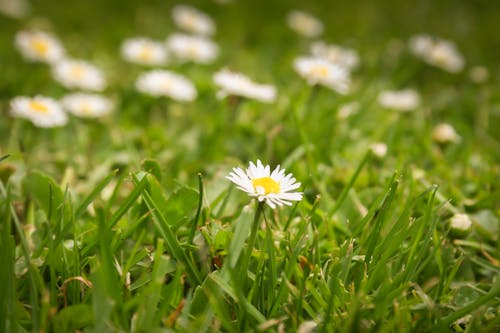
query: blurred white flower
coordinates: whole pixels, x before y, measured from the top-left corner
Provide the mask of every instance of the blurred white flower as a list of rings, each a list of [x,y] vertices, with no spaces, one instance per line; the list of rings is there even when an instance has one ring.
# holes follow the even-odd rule
[[[240,73],[233,72],[227,69],[222,69],[214,74],[213,79],[217,86],[219,86],[220,90],[217,95],[219,98],[223,98],[229,95],[239,96],[257,100],[266,103],[271,103],[275,101],[276,97],[276,89],[273,85],[261,84],[256,83],[246,76]]]
[[[472,224],[472,222],[470,218],[467,214],[458,213],[453,215],[449,221],[450,228],[455,232],[462,233],[466,233],[471,228]]]
[[[166,41],[168,49],[179,59],[189,61],[205,64],[213,62],[216,58],[218,54],[218,46],[212,41],[207,38],[176,33],[168,37],[167,41]]]
[[[79,89],[95,91],[102,91],[106,86],[106,82],[102,72],[94,65],[88,62],[82,60],[66,59],[56,64],[55,63],[52,69],[53,77],[66,88],[71,89],[77,88]]]
[[[176,5],[172,10],[172,16],[175,23],[179,28],[189,32],[201,35],[213,35],[216,29],[213,20],[209,16],[195,8],[191,6],[185,5]]]
[[[370,148],[371,152],[377,157],[379,158],[383,158],[387,153],[388,148],[386,144],[382,142],[377,142],[372,144],[371,143]]]
[[[489,76],[489,72],[487,68],[482,66],[473,66],[469,71],[469,76],[471,80],[475,83],[480,84],[478,83],[483,83],[488,80]]]
[[[68,111],[78,117],[87,118],[96,118],[101,117],[110,113],[113,107],[112,101],[108,98],[101,95],[96,94],[80,93],[72,93],[64,96],[61,100],[61,106]]]
[[[163,96],[171,98],[178,101],[193,101],[197,96],[197,91],[193,84],[185,77],[166,70],[153,70],[148,72],[141,74],[136,81],[135,85],[140,92],[157,97]]]
[[[259,159],[256,164],[251,161],[246,171],[240,168],[233,168],[231,173],[226,178],[236,184],[239,189],[245,192],[252,197],[256,197],[260,202],[265,201],[273,210],[276,206],[291,205],[291,201],[300,201],[302,198],[302,192],[295,192],[301,185],[301,183],[297,183],[292,174],[285,175],[285,170],[280,168],[279,164],[271,173],[269,165],[264,166]]]
[[[410,38],[409,44],[410,50],[417,56],[429,64],[443,69],[449,72],[454,73],[460,72],[463,68],[465,64],[464,58],[460,52],[457,49],[454,43],[450,41],[427,35],[416,35]]]
[[[311,43],[310,50],[311,54],[315,57],[324,59],[332,63],[346,68],[352,70],[359,66],[359,55],[355,50],[347,48],[332,44],[329,45],[321,41]]]
[[[406,89],[402,90],[392,91],[393,90],[382,91],[378,96],[378,102],[381,106],[385,108],[392,109],[405,112],[413,110],[417,108],[420,104],[420,96],[418,92],[412,89]]]
[[[54,35],[40,31],[19,31],[15,37],[15,43],[17,48],[25,59],[32,61],[51,63],[57,62],[63,58],[65,51],[61,43]]]
[[[313,38],[317,37],[322,34],[324,28],[322,22],[317,18],[306,12],[297,10],[292,10],[287,16],[287,22],[289,27],[293,30],[299,34],[309,38]]]
[[[337,118],[343,120],[341,119],[345,119],[358,112],[360,107],[360,103],[355,101],[340,106],[340,107],[337,113]]]
[[[10,17],[19,19],[27,16],[27,15],[29,11],[29,4],[27,0],[0,0],[0,12]]]
[[[122,43],[121,50],[122,57],[126,60],[133,63],[144,65],[162,65],[166,63],[168,56],[167,51],[162,43],[145,37],[137,37],[133,38],[127,39]]]
[[[450,124],[445,123],[441,123],[436,126],[433,131],[432,136],[435,141],[439,143],[447,143],[456,142],[454,143],[461,141],[461,138]]]
[[[293,66],[297,73],[305,79],[311,85],[315,85],[320,84],[336,91],[341,94],[345,94],[348,92],[350,83],[350,73],[345,68],[335,64],[333,64],[326,60],[314,57],[300,57],[295,60]]]
[[[51,98],[42,96],[29,97],[23,96],[18,96],[11,100],[10,105],[10,114],[15,117],[18,117],[30,120],[35,126],[47,128],[50,127],[57,127],[66,125],[68,119],[66,114],[57,101]]]

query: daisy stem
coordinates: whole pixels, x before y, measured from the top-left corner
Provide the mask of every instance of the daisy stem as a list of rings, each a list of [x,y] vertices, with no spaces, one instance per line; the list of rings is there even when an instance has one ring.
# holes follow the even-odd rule
[[[265,203],[265,201],[261,201],[263,202],[258,202],[258,205],[257,205],[253,223],[252,226],[250,237],[248,241],[248,245],[247,250],[243,259],[242,266],[242,272],[246,273],[248,269],[251,257],[255,243],[256,239],[257,233],[259,226],[260,217],[263,211]]]
[[[230,124],[234,124],[236,121],[238,117],[238,112],[243,101],[243,98],[239,96],[234,95],[230,95],[227,100],[230,109],[229,116],[230,117],[229,122]]]

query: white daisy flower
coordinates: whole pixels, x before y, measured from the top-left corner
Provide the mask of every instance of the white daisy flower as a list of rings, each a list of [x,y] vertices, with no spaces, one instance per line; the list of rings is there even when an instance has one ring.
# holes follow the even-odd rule
[[[66,59],[53,66],[52,73],[54,78],[65,87],[71,89],[77,88],[86,90],[97,91],[102,91],[106,86],[106,81],[100,69],[88,62],[81,60]]]
[[[387,153],[388,148],[386,144],[382,142],[377,142],[370,145],[370,149],[373,154],[374,155],[378,158],[383,158]]]
[[[168,56],[167,51],[162,43],[145,37],[137,37],[124,40],[121,47],[121,53],[123,58],[127,61],[142,65],[162,65],[166,63]]]
[[[299,10],[295,10],[290,12],[287,16],[287,22],[289,27],[293,30],[299,34],[309,38],[313,38],[317,37],[322,34],[324,28],[322,22],[317,18],[308,13]]]
[[[44,128],[64,126],[68,120],[67,116],[57,101],[51,98],[42,96],[29,97],[19,96],[10,101],[10,114],[15,117],[18,117],[30,120],[35,126]]]
[[[80,93],[72,93],[64,96],[61,100],[61,106],[68,111],[78,117],[87,118],[96,118],[104,116],[111,112],[113,105],[112,101],[108,98],[101,95],[96,94]]]
[[[31,61],[50,63],[57,62],[63,58],[65,51],[61,43],[54,35],[40,31],[19,31],[15,37],[15,45],[25,59]]]
[[[475,66],[471,68],[470,69],[468,73],[470,78],[473,82],[478,84],[483,83],[488,80],[489,76],[489,72],[487,68],[483,66]]]
[[[252,161],[246,171],[240,168],[233,168],[231,173],[226,178],[236,184],[238,189],[246,192],[249,196],[257,198],[261,202],[265,201],[273,210],[276,206],[291,205],[291,201],[301,201],[303,193],[293,191],[300,187],[302,183],[297,183],[292,174],[285,174],[285,169],[280,169],[279,165],[271,172],[269,164],[264,167],[259,159],[255,165]]]
[[[141,74],[137,79],[135,84],[137,89],[141,92],[156,97],[165,96],[180,101],[193,101],[197,96],[197,92],[195,86],[185,77],[166,70],[154,70]]]
[[[396,90],[398,91],[390,90],[382,91],[378,96],[378,102],[381,106],[385,108],[392,109],[404,112],[410,111],[416,109],[420,104],[420,96],[418,92],[412,89],[405,89],[403,90]]]
[[[337,113],[337,118],[341,120],[349,118],[352,115],[356,114],[359,110],[361,106],[359,102],[353,101],[355,102],[351,102],[341,105]]]
[[[172,16],[175,23],[179,28],[189,32],[201,35],[213,35],[216,29],[213,20],[209,16],[195,8],[191,6],[185,5],[176,5],[172,10]]]
[[[458,50],[453,42],[446,40],[426,35],[416,35],[410,39],[410,50],[417,56],[429,64],[433,66],[439,67],[449,72],[454,73],[460,72],[463,68],[465,64],[464,58]]]
[[[213,62],[216,58],[218,54],[218,46],[212,41],[207,38],[176,33],[170,36],[166,41],[168,49],[179,59],[199,63],[205,64]]]
[[[29,2],[26,0],[0,0],[0,12],[10,17],[14,18],[19,19],[23,18],[27,16],[29,12]]]
[[[297,73],[305,79],[311,85],[321,84],[342,94],[346,94],[348,92],[350,83],[350,73],[345,68],[335,64],[333,64],[326,60],[314,57],[300,57],[295,60],[293,66]]]
[[[223,98],[229,95],[239,96],[257,100],[266,103],[271,103],[275,101],[276,97],[276,88],[272,85],[262,84],[258,84],[254,82],[249,78],[241,73],[233,72],[227,69],[222,69],[214,74],[213,79],[216,84],[221,89],[217,94],[218,98]]]
[[[347,48],[332,44],[326,44],[322,41],[318,41],[311,44],[310,49],[311,54],[316,57],[324,59],[332,63],[346,68],[352,70],[358,67],[360,62],[358,53],[355,50]]]
[[[432,136],[435,141],[439,143],[449,143],[454,142],[454,143],[462,141],[461,140],[461,138],[457,133],[452,125],[446,123],[442,123],[437,125],[434,129],[432,133]]]

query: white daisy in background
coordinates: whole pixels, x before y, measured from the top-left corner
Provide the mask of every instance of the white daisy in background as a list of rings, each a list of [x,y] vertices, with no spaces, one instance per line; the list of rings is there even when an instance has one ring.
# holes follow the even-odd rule
[[[355,102],[351,102],[341,105],[337,113],[337,119],[343,120],[348,118],[352,115],[356,114],[359,110],[361,106],[359,102],[353,101]]]
[[[460,72],[463,69],[465,62],[463,55],[458,51],[454,43],[450,41],[426,35],[416,35],[411,38],[409,42],[410,50],[417,56],[429,64],[443,69],[449,72],[454,73]]]
[[[218,46],[212,41],[207,38],[176,33],[168,37],[166,43],[169,50],[179,59],[185,61],[191,61],[204,64],[212,63],[216,58],[218,54]]]
[[[29,12],[29,4],[27,0],[0,0],[0,12],[10,17],[18,19],[23,18],[27,16]]]
[[[271,103],[275,101],[276,97],[276,88],[272,85],[262,84],[258,84],[254,82],[249,78],[241,73],[233,72],[227,69],[223,69],[213,74],[213,79],[215,83],[221,90],[217,93],[218,98],[223,98],[229,95],[239,96],[257,100],[266,103]]]
[[[65,51],[61,43],[54,35],[40,31],[19,31],[15,37],[15,45],[25,59],[32,61],[51,63],[57,62],[63,58]]]
[[[163,96],[172,98],[172,99],[180,101],[193,101],[197,96],[197,92],[195,86],[185,77],[166,70],[153,70],[140,75],[136,81],[135,86],[141,92],[152,96],[159,97]]]
[[[406,112],[416,109],[420,104],[421,99],[419,93],[412,89],[405,89],[403,90],[390,90],[382,91],[378,96],[378,102],[382,107],[399,111]]]
[[[163,44],[163,43],[144,37],[137,37],[124,40],[121,46],[121,56],[127,61],[142,65],[161,65],[165,64],[168,58],[167,51]]]
[[[315,57],[300,57],[295,60],[293,64],[295,71],[307,81],[311,85],[315,85],[320,84],[336,91],[341,94],[345,94],[348,92],[350,83],[350,72],[340,65],[333,64],[326,60]]]
[[[85,90],[98,91],[102,91],[106,86],[106,82],[101,70],[91,63],[81,60],[66,59],[54,65],[52,69],[53,78],[65,87],[71,89],[77,88]]]
[[[299,34],[309,38],[313,38],[317,37],[322,34],[324,29],[323,24],[319,19],[304,11],[295,10],[290,12],[287,16],[287,22],[289,27],[293,30]]]
[[[30,120],[35,126],[47,128],[50,127],[57,127],[66,125],[68,118],[57,101],[51,98],[42,96],[28,97],[22,95],[11,100],[10,105],[10,114],[15,117],[18,117]]]
[[[387,154],[388,148],[386,144],[382,142],[377,142],[370,145],[370,151],[378,158],[383,158]]]
[[[432,136],[435,141],[439,143],[453,143],[460,142],[462,138],[458,135],[453,126],[447,123],[442,123],[437,125],[434,129],[432,133]]]
[[[265,201],[273,210],[276,206],[291,205],[291,201],[300,201],[302,198],[302,192],[295,192],[302,184],[297,182],[291,173],[286,175],[284,169],[280,169],[279,165],[271,172],[269,165],[264,166],[259,159],[256,164],[251,161],[246,171],[240,168],[233,168],[231,173],[226,178],[236,184],[239,189],[246,192],[249,196],[257,198],[261,202]]]
[[[72,93],[66,95],[62,98],[60,102],[64,109],[78,117],[87,118],[96,118],[104,116],[110,113],[113,108],[113,104],[111,100],[104,96],[96,94],[80,93]]]
[[[311,44],[310,49],[311,54],[316,57],[324,59],[334,64],[336,64],[346,68],[352,70],[358,67],[360,62],[358,53],[355,50],[347,48],[332,44],[327,44],[321,41],[318,41]]]
[[[172,10],[172,15],[174,22],[179,28],[188,32],[206,36],[214,34],[216,29],[212,18],[195,8],[191,6],[185,5],[175,5]]]
[[[478,84],[483,83],[488,80],[489,76],[489,72],[487,68],[483,66],[475,66],[471,68],[470,67],[469,74],[468,72],[470,78],[474,83]]]

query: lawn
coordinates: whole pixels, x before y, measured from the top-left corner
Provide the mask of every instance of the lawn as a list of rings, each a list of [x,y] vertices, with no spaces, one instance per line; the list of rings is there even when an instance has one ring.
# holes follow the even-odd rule
[[[492,1],[300,1],[296,0],[140,1],[28,1],[0,0],[0,266],[0,332],[500,332],[500,73],[498,27],[500,5]],[[29,5],[12,14],[4,14],[7,5]]]

